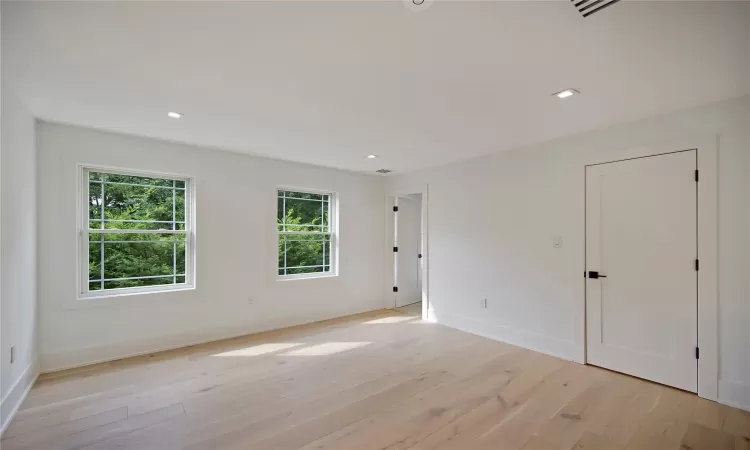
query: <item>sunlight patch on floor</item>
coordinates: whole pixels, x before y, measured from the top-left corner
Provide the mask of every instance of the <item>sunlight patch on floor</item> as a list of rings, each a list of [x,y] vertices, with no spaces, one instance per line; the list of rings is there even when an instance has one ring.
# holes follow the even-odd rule
[[[330,355],[347,351],[365,346],[371,344],[371,342],[329,342],[310,346],[284,353],[280,356],[321,356]]]
[[[414,320],[414,317],[406,316],[393,316],[389,317],[385,317],[368,321],[362,324],[388,324],[405,322],[409,321]]]
[[[212,355],[210,356],[227,357],[244,357],[257,356],[280,351],[304,345],[301,343],[268,343],[225,352]]]

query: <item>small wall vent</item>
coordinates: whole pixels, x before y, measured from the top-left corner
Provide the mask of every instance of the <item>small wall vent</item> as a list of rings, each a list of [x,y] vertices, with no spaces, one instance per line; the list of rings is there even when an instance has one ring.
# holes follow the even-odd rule
[[[584,18],[595,13],[600,11],[605,8],[619,2],[621,0],[570,0],[582,15]]]
[[[383,174],[391,173],[392,171],[393,170],[385,169],[380,169],[375,172]]]

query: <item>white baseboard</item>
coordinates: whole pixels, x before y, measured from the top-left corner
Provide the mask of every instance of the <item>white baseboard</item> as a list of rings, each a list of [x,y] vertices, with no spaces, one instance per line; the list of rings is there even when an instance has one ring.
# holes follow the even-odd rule
[[[37,359],[24,370],[24,371],[5,396],[0,403],[0,417],[1,423],[0,432],[0,436],[3,434],[10,423],[31,389],[39,375],[39,365]]]
[[[165,351],[253,334],[317,322],[380,309],[381,308],[362,308],[354,310],[350,310],[305,317],[304,319],[286,319],[262,325],[247,325],[208,330],[199,330],[148,339],[143,339],[103,346],[81,349],[55,354],[41,354],[41,373],[48,373],[77,368],[90,365]]]
[[[500,341],[570,361],[576,361],[577,348],[575,343],[526,331],[498,325],[459,315],[440,313],[435,315],[434,320],[438,323],[473,334]]]
[[[718,402],[730,406],[748,411],[750,411],[750,385],[747,385],[724,380],[719,380],[719,389]]]

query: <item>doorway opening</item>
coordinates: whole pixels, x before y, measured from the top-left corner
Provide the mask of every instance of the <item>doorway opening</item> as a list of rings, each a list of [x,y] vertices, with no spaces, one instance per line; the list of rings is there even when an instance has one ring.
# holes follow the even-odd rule
[[[425,309],[425,283],[424,276],[425,246],[423,218],[424,214],[424,195],[420,192],[407,194],[398,194],[393,197],[393,291],[393,308],[407,314],[422,317]]]

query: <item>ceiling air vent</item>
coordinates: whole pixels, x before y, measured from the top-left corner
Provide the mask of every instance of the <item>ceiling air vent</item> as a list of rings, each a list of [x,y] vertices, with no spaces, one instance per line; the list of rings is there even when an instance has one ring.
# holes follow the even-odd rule
[[[584,18],[595,13],[600,11],[605,8],[619,2],[621,0],[570,0],[582,15]]]
[[[393,170],[385,169],[380,169],[375,172],[383,174],[391,173],[392,171]]]

